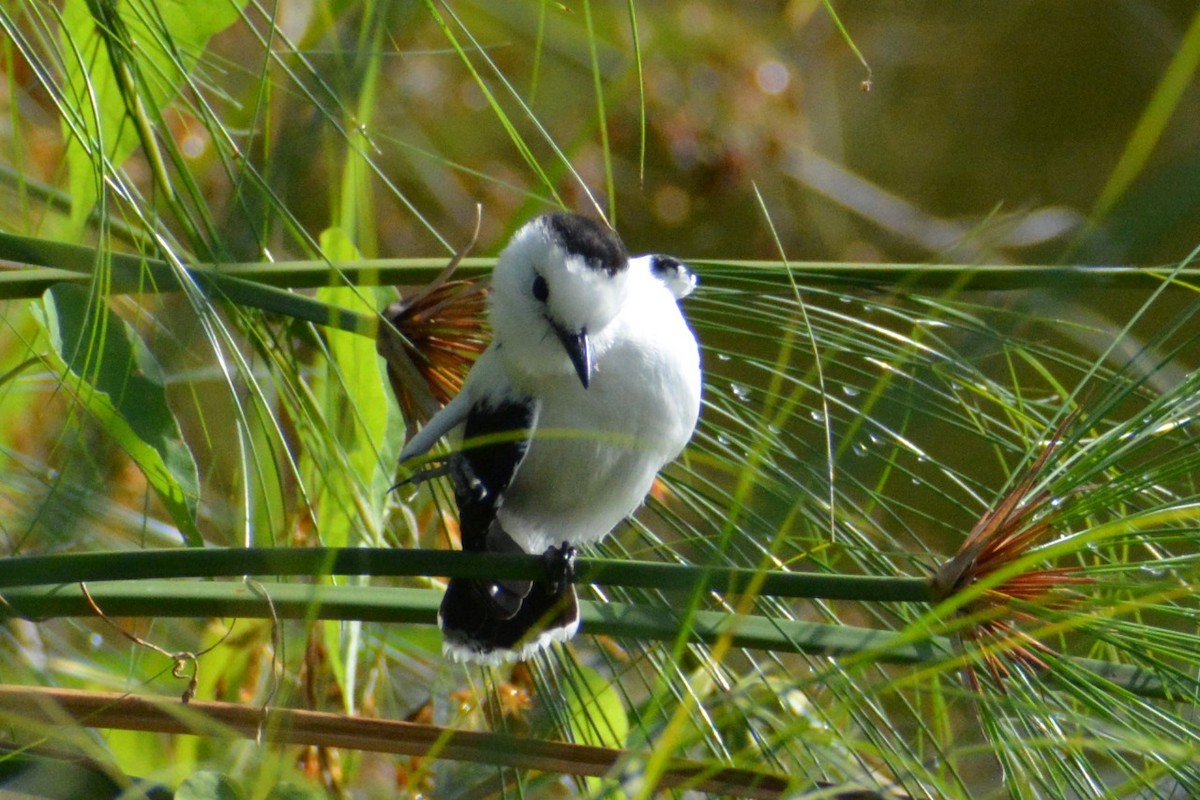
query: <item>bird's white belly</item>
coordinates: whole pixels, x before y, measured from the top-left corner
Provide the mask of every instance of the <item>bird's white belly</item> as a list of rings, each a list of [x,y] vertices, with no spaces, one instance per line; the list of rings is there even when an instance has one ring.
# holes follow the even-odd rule
[[[633,386],[600,373],[586,391],[570,376],[557,391],[545,392],[534,438],[498,513],[503,527],[527,552],[538,553],[560,543],[587,544],[599,540],[642,503],[658,471],[684,447],[695,425],[699,399],[699,385],[673,369],[666,373],[652,369],[639,373],[647,379]],[[608,375],[631,373],[613,369]]]

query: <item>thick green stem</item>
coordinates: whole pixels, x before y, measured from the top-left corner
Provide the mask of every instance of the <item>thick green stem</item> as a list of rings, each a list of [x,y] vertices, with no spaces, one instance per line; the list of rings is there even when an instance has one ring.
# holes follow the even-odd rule
[[[546,573],[542,557],[433,550],[378,548],[277,548],[179,549],[78,553],[20,557],[0,560],[0,589],[24,586],[157,578],[185,578],[354,575],[385,576],[427,576],[506,579],[538,579]],[[700,589],[736,595],[758,580],[758,594],[784,597],[858,600],[869,602],[930,602],[930,580],[918,577],[885,577],[756,570],[744,568],[709,567],[587,558],[580,558],[576,566],[577,582],[689,592]]]
[[[950,288],[985,290],[1017,290],[1064,287],[1074,291],[1084,288],[1153,288],[1169,276],[1178,281],[1200,282],[1200,266],[1169,267],[1159,270],[1126,266],[860,264],[828,262],[794,262],[731,260],[689,261],[700,272],[704,287],[746,288],[748,282],[790,289],[793,279],[802,280],[805,286],[850,288],[855,286],[894,289],[935,290]],[[417,258],[363,259],[348,263],[332,263],[322,260],[239,263],[191,266],[190,274],[215,276],[214,281],[235,278],[264,286],[307,288],[331,285],[353,285],[424,284],[436,277],[446,265],[445,257]],[[89,273],[96,260],[96,249],[0,232],[0,259],[53,269]],[[155,291],[137,282],[137,268],[170,269],[165,262],[134,255],[113,253],[115,291]],[[27,294],[14,294],[8,286],[3,297],[36,296],[60,276],[31,269],[8,274],[30,273],[15,286],[28,286]],[[490,258],[463,258],[455,275],[470,278],[488,274],[495,261]],[[156,288],[160,292],[178,290],[178,283],[174,279]],[[121,270],[133,270],[131,279],[122,280]]]

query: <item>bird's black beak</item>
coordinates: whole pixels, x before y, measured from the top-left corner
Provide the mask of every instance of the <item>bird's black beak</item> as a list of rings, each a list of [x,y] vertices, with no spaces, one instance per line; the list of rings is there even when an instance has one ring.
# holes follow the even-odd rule
[[[584,388],[588,389],[595,365],[594,350],[585,328],[577,332],[556,329],[558,337],[569,357]]]

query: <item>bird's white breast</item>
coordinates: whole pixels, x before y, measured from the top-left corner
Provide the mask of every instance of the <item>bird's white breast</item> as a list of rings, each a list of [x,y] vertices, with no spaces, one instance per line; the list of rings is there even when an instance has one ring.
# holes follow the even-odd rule
[[[669,290],[646,275],[634,288],[617,319],[596,337],[597,369],[589,388],[584,389],[574,375],[543,377],[524,389],[540,399],[537,427],[526,456],[505,495],[498,514],[504,529],[531,554],[566,541],[580,545],[600,539],[641,504],[659,470],[682,450],[692,433],[698,418],[701,382],[697,344]]]

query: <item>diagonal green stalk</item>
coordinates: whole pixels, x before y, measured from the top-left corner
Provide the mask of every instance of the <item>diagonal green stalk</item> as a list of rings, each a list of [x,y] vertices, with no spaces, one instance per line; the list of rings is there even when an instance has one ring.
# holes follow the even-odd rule
[[[236,304],[369,336],[375,336],[376,322],[374,317],[331,306],[308,297],[212,268],[192,268],[187,271],[188,276],[210,295]],[[19,262],[43,265],[46,269],[0,273],[0,286],[10,290],[6,297],[38,296],[52,285],[68,280],[86,283],[91,281],[97,251],[92,248],[10,234],[0,233],[0,257]],[[165,261],[128,254],[105,253],[111,273],[107,286],[108,291],[115,293],[182,291],[183,287],[175,270]],[[332,273],[328,264],[323,264],[327,279]]]
[[[616,206],[617,190],[614,176],[612,148],[609,139],[608,126],[602,77],[596,40],[597,35],[594,24],[590,0],[583,0],[583,14],[586,26],[594,94],[596,105],[597,125],[600,137],[601,152],[604,164],[605,188],[608,204],[608,223],[615,227],[617,223],[617,211]]]
[[[105,48],[127,114],[147,159],[156,188],[172,211],[175,219],[183,228],[192,247],[199,252],[206,252],[208,248],[192,216],[182,202],[168,173],[163,153],[150,118],[151,113],[160,114],[161,110],[154,102],[148,106],[144,101],[142,88],[146,82],[141,67],[134,55],[137,46],[113,0],[88,0],[88,5]],[[157,120],[161,128],[162,121],[160,116]]]
[[[645,78],[642,52],[641,39],[638,30],[638,25],[635,2],[629,0],[628,5],[629,28],[632,42],[636,79],[638,90],[639,126],[638,169],[638,186],[644,186],[645,180],[646,148],[647,144],[647,120]]]
[[[530,168],[558,203],[562,206],[562,200],[559,196],[553,183],[540,164],[529,145],[505,112],[499,101],[468,55],[466,49],[454,34],[450,26],[431,0],[426,0],[426,7],[431,17],[442,31],[485,98],[499,122],[507,133],[512,144],[516,148],[525,164]],[[454,14],[448,7],[447,12]],[[478,52],[483,52],[481,47]]]
[[[1112,210],[1144,169],[1168,124],[1173,117],[1187,88],[1193,83],[1200,61],[1200,9],[1194,15],[1168,66],[1141,115],[1117,163],[1113,168],[1093,207],[1090,217],[1091,225],[1099,225]]]

